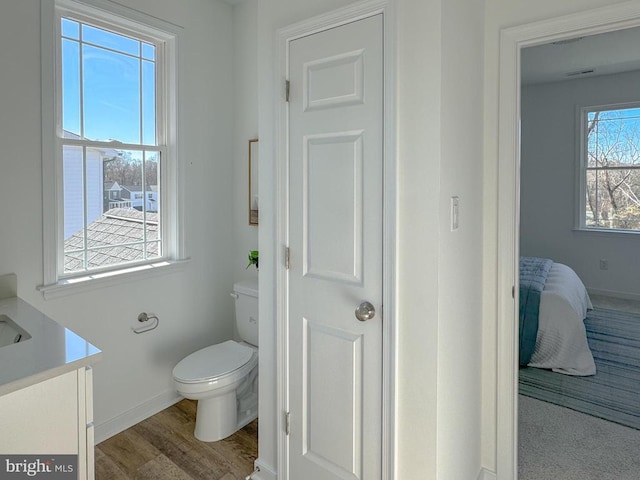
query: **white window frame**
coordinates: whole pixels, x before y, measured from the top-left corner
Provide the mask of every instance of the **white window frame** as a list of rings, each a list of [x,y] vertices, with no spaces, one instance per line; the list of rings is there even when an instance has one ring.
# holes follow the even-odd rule
[[[184,246],[183,209],[184,188],[182,188],[183,170],[181,166],[178,142],[178,64],[181,27],[106,0],[41,0],[42,64],[42,140],[43,196],[43,284],[37,288],[49,298],[165,272],[181,266],[187,258]],[[157,74],[160,80],[156,92],[156,111],[158,117],[163,116],[157,142],[161,146],[160,182],[162,257],[144,261],[117,265],[107,268],[68,274],[64,273],[63,203],[62,186],[63,179],[61,106],[61,66],[58,61],[60,57],[60,18],[67,16],[99,26],[115,25],[122,32],[128,31],[135,37],[160,42],[163,51],[157,53]],[[119,143],[116,148],[127,149]],[[136,149],[145,148],[137,144]]]
[[[627,109],[632,108],[640,108],[640,101],[630,102],[612,104],[581,106],[578,107],[577,121],[579,159],[577,172],[576,205],[575,230],[585,232],[592,232],[619,235],[640,235],[640,231],[587,226],[586,219],[587,204],[586,199],[587,189],[586,184],[587,180],[588,160],[587,115],[591,112],[598,112]],[[631,167],[633,170],[637,167]]]

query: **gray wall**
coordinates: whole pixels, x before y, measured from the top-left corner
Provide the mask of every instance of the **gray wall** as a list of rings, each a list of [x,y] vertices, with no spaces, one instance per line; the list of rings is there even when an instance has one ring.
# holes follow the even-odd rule
[[[591,292],[640,297],[640,254],[640,235],[630,234],[575,231],[575,212],[579,207],[576,194],[579,154],[578,107],[640,101],[640,71],[621,74],[527,86],[522,89],[521,216],[520,244],[522,255],[547,257],[570,266],[576,271]],[[608,259],[609,270],[599,270],[599,259]]]

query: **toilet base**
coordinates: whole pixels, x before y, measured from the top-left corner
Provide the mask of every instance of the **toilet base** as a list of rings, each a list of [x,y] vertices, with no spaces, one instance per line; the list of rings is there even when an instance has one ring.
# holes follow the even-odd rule
[[[258,395],[257,368],[244,380],[239,388],[213,398],[203,399],[198,400],[196,415],[196,423],[194,435],[198,440],[206,442],[214,442],[226,438],[256,419],[258,415]]]
[[[236,395],[235,390],[228,393],[212,398],[199,400],[197,406],[196,419],[196,423],[194,435],[197,439],[206,442],[214,442],[225,438],[234,433],[237,429],[237,418]]]

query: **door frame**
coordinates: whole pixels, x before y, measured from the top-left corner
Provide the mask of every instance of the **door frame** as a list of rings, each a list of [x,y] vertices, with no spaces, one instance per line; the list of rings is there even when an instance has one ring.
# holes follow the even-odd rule
[[[574,14],[503,29],[500,33],[498,138],[498,208],[497,309],[498,316],[497,335],[496,407],[497,416],[496,467],[497,480],[517,480],[518,418],[518,299],[512,297],[512,287],[518,292],[518,274],[520,207],[520,108],[521,95],[520,74],[521,49],[560,40],[640,26],[640,3],[627,3],[594,9]]]
[[[285,82],[288,78],[290,43],[297,39],[379,14],[383,14],[383,80],[384,84],[383,121],[383,300],[384,310],[382,340],[382,463],[382,480],[395,480],[396,441],[395,434],[396,414],[395,405],[396,383],[396,342],[397,336],[396,275],[397,215],[396,108],[395,78],[396,68],[394,15],[392,3],[386,0],[367,0],[308,19],[278,30],[277,35],[277,67],[275,83],[278,89],[276,111],[275,137],[276,221],[276,335],[277,377],[276,382],[278,474],[279,480],[288,480],[288,436],[286,432],[286,413],[289,409],[288,396],[288,365],[289,353],[287,349],[288,327],[287,309],[288,275],[285,265],[286,248],[289,244],[288,206],[289,192],[288,105],[285,100],[286,96]]]

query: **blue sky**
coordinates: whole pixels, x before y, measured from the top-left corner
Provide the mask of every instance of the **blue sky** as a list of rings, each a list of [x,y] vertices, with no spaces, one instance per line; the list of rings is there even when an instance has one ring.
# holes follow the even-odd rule
[[[117,140],[124,143],[156,145],[155,130],[155,46],[87,25],[82,25],[70,19],[62,19],[62,51],[63,129],[81,135],[81,103],[84,107],[84,137],[93,140]]]
[[[610,162],[617,162],[624,164],[637,165],[640,161],[640,108],[625,108],[613,110],[607,110],[599,112],[598,123],[589,136],[589,167],[596,167],[593,160],[596,156],[601,162],[603,158]],[[586,120],[590,123],[595,119],[595,112],[589,112]]]

